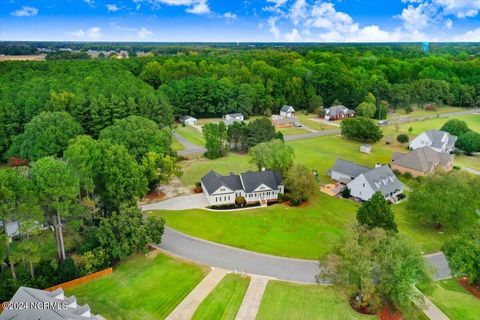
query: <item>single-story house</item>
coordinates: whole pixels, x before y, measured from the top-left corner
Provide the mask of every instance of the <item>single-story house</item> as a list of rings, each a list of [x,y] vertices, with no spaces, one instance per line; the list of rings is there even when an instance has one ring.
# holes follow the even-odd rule
[[[278,193],[284,194],[284,188],[282,175],[279,172],[270,170],[264,170],[256,172],[249,171],[237,175],[233,173],[223,176],[212,170],[201,178],[201,182],[202,188],[210,206],[225,205],[234,205],[236,197],[245,197],[247,204],[258,203],[265,204],[268,202],[273,202],[278,201]]]
[[[360,148],[360,152],[370,154],[372,150],[372,146],[368,144],[364,145],[361,145]]]
[[[180,122],[185,125],[196,125],[197,123],[197,119],[193,117],[187,115],[180,117]]]
[[[3,226],[4,231],[7,236],[11,238],[15,237],[20,235],[19,225],[18,221],[13,221],[11,222],[0,222],[0,225]]]
[[[295,110],[292,106],[286,105],[284,105],[280,110],[280,116],[289,118],[290,117],[294,117],[295,115]]]
[[[351,196],[364,201],[368,200],[377,192],[381,192],[387,200],[394,202],[396,196],[402,193],[404,189],[404,185],[398,180],[391,169],[386,165],[378,165],[373,169],[359,165],[355,163],[341,159],[337,159],[333,167],[329,170],[329,174],[332,179],[347,185],[350,190]]]
[[[272,115],[271,118],[272,124],[277,127],[289,127],[294,126],[294,124],[298,122],[298,119],[295,117],[287,117],[276,115]]]
[[[242,114],[238,113],[234,113],[232,114],[228,114],[223,116],[223,120],[224,122],[227,126],[237,121],[238,122],[244,121],[244,117]]]
[[[62,288],[57,289],[51,292],[27,287],[20,287],[16,292],[10,301],[12,305],[27,306],[27,307],[6,308],[0,315],[0,320],[13,319],[38,319],[61,320],[96,320],[105,319],[98,315],[93,315],[88,304],[82,305],[77,304],[75,296],[66,297]],[[31,306],[44,306],[35,308]]]
[[[394,153],[392,160],[391,167],[393,170],[397,170],[403,174],[404,173],[409,172],[413,177],[429,175],[439,169],[446,171],[450,171],[453,169],[454,157],[452,154],[444,152],[438,152],[431,148],[432,147],[425,146],[406,153]]]
[[[449,153],[453,151],[455,147],[455,144],[458,138],[457,136],[451,135],[447,132],[442,131],[438,130],[429,130],[422,133],[416,137],[412,140],[409,146],[410,150],[415,150],[427,146],[438,152],[444,152]]]
[[[345,106],[341,105],[336,105],[338,106],[333,106],[324,110],[324,119],[330,121],[338,120],[346,118],[350,118],[355,116],[355,111],[347,108]]]

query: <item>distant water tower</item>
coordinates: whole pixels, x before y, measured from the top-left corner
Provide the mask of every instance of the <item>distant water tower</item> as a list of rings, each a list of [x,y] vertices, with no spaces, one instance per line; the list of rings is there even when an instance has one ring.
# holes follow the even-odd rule
[[[429,42],[423,42],[422,47],[422,51],[425,53],[429,53]]]

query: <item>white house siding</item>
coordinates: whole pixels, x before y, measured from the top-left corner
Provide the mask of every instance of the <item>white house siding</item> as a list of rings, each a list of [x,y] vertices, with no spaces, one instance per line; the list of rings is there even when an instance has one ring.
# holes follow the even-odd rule
[[[412,140],[410,144],[410,148],[411,150],[415,150],[426,146],[430,146],[431,145],[431,141],[429,137],[428,137],[426,133],[422,133]]]
[[[373,190],[363,174],[362,174],[349,183],[347,185],[351,192],[351,196],[362,200],[365,201],[369,200],[373,195],[374,194],[374,190]]]

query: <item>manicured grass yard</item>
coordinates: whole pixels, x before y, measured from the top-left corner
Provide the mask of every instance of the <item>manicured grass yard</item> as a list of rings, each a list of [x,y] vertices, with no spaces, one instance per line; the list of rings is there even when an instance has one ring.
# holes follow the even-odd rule
[[[467,291],[454,279],[450,279],[448,280],[440,281],[435,284],[435,288],[432,294],[428,295],[429,299],[439,308],[452,320],[478,320],[480,317],[480,299],[475,297]]]
[[[314,120],[319,119],[317,115],[313,114],[306,115],[302,113],[297,113],[296,116],[302,124],[303,124],[315,130],[320,131],[335,129],[338,129],[338,126],[328,125],[318,121]],[[340,121],[334,123],[339,124],[340,124]]]
[[[175,130],[177,133],[190,142],[194,144],[199,146],[203,146],[205,145],[205,141],[202,132],[191,126],[186,126],[184,127],[179,125]]]
[[[88,303],[95,314],[97,313],[108,319],[163,319],[176,307],[201,280],[205,275],[207,271],[198,266],[177,261],[160,254],[153,257],[146,257],[142,255],[138,255],[121,262],[112,275],[98,279],[88,283],[67,290],[67,295],[75,295],[81,304]]]
[[[156,211],[150,214],[160,215],[164,217],[168,226],[191,235],[240,248],[281,256],[315,259],[332,251],[335,246],[340,245],[349,226],[355,222],[356,202],[344,200],[321,194],[312,200],[310,205],[295,208],[280,204],[264,208],[241,211],[222,211],[218,212],[202,210],[168,211]]]
[[[241,304],[249,284],[250,280],[249,278],[242,277],[238,275],[228,274],[207,297],[200,305],[197,309],[193,317],[194,320],[212,319],[221,320],[235,319],[235,317]]]
[[[463,155],[455,156],[455,165],[462,167],[466,167],[474,169],[480,171],[480,155],[478,154],[473,156],[469,156]]]
[[[279,319],[303,319],[332,320],[336,319],[340,320],[349,319],[378,319],[378,317],[362,315],[354,311],[350,307],[346,296],[340,292],[339,288],[332,286],[304,285],[294,284],[276,281],[270,281],[263,297],[257,317],[258,320]]]
[[[177,139],[173,138],[172,146],[171,146],[174,151],[179,151],[184,150],[184,147]]]
[[[286,136],[304,134],[310,132],[300,127],[293,127],[295,126],[291,127],[278,128],[275,130],[282,132],[283,135]]]
[[[438,114],[441,114],[453,112],[458,112],[466,110],[465,108],[454,107],[448,106],[444,106],[435,111],[428,111],[423,109],[415,108],[414,107],[414,111],[409,114],[406,113],[404,108],[399,108],[396,113],[390,114],[388,115],[388,119],[393,119],[406,116],[414,118],[415,117],[434,116]]]

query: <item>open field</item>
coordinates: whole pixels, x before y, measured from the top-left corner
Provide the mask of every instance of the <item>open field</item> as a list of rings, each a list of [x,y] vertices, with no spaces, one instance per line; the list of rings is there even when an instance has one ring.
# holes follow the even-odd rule
[[[0,55],[0,61],[41,61],[45,60],[46,54],[41,54],[37,55]]]
[[[434,290],[431,294],[427,295],[432,302],[439,308],[452,320],[478,320],[480,316],[480,299],[477,298],[464,289],[455,279],[446,280],[437,282],[434,286]]]
[[[270,281],[267,287],[261,303],[257,319],[261,320],[274,319],[303,319],[332,320],[336,319],[340,320],[349,319],[379,319],[375,316],[362,315],[356,312],[351,308],[345,295],[340,292],[339,288],[332,286],[301,285],[275,281]]]
[[[467,110],[466,108],[455,107],[447,106],[442,106],[444,107],[439,107],[438,110],[434,111],[429,111],[415,107],[413,111],[414,112],[412,112],[408,114],[406,113],[404,108],[400,108],[394,113],[392,113],[388,114],[388,119],[396,119],[402,117],[409,117],[413,118],[415,117],[436,116],[437,114],[441,114],[453,112],[457,112]]]
[[[75,295],[81,304],[88,303],[94,312],[100,314],[108,319],[163,319],[176,307],[201,280],[205,275],[207,271],[198,266],[177,261],[160,254],[153,257],[146,257],[142,255],[133,256],[121,262],[112,275],[98,279],[88,283],[67,290],[67,295]]]
[[[205,141],[203,135],[200,131],[195,128],[191,126],[187,126],[183,127],[184,126],[179,126],[175,129],[176,133],[177,133],[190,142],[194,144],[199,146],[203,146],[205,145]]]
[[[250,279],[242,277],[240,275],[228,274],[225,277],[200,305],[197,309],[192,319],[197,320],[209,319],[224,320],[234,320],[249,285]]]

